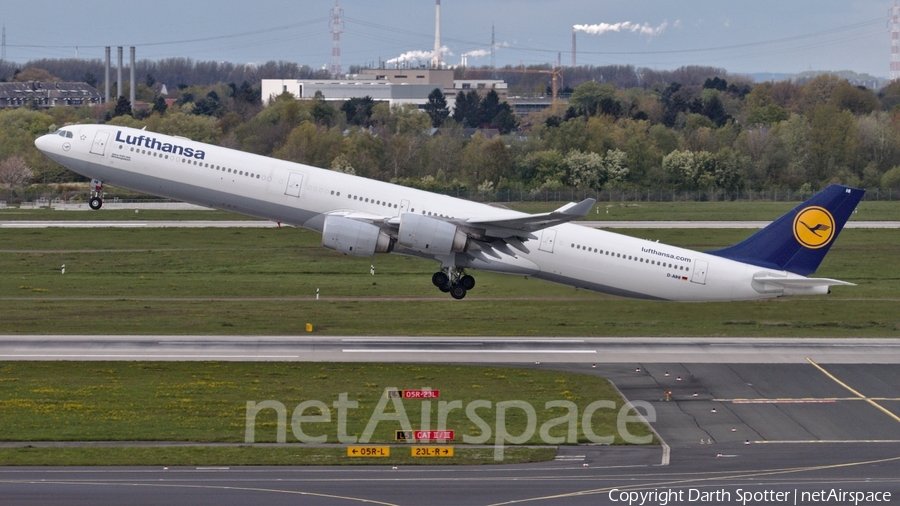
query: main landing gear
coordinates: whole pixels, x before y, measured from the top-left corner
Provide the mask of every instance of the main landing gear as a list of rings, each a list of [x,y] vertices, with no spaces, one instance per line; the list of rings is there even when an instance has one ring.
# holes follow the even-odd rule
[[[435,273],[432,277],[432,283],[443,292],[449,292],[452,297],[458,300],[464,298],[469,290],[473,289],[475,285],[475,280],[472,276],[465,274],[465,270],[449,268]]]
[[[102,182],[96,179],[92,179],[91,184],[91,197],[89,201],[89,205],[92,210],[99,210],[102,206],[103,202],[102,197]]]

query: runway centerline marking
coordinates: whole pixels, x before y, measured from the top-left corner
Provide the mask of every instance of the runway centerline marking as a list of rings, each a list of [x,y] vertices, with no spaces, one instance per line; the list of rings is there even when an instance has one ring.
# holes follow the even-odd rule
[[[885,408],[873,400],[865,396],[854,389],[831,374],[812,360],[813,359],[807,358],[808,362],[834,381],[852,393],[886,414],[898,422],[900,422],[900,417]]]

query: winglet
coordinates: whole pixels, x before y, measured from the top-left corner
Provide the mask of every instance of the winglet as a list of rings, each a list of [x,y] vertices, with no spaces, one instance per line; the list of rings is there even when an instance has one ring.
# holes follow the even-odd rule
[[[710,254],[758,266],[787,271],[805,276],[814,273],[864,194],[864,190],[833,184],[813,196],[808,200],[739,244],[724,249],[707,252]]]
[[[592,198],[588,198],[578,203],[571,202],[559,208],[551,213],[551,215],[556,214],[560,214],[570,216],[577,218],[583,217],[587,215],[596,203],[596,200]]]

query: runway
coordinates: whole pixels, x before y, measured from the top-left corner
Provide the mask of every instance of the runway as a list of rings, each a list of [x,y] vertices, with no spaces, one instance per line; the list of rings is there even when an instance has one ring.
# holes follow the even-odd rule
[[[0,491],[4,504],[257,504],[301,504],[472,505],[537,504],[582,505],[628,504],[629,493],[667,493],[665,504],[854,504],[850,500],[828,501],[812,494],[854,494],[860,504],[876,504],[875,496],[895,502],[900,495],[900,385],[900,369],[896,365],[785,363],[706,364],[666,363],[661,355],[652,362],[624,364],[547,363],[518,365],[564,370],[608,377],[628,399],[649,401],[656,414],[652,424],[670,449],[667,465],[661,465],[662,447],[561,446],[556,460],[546,463],[467,467],[445,466],[393,466],[389,460],[374,465],[341,467],[272,467],[0,468]],[[646,504],[663,504],[658,496]]]
[[[554,338],[528,337],[380,337],[318,336],[311,334],[298,336],[202,336],[0,335],[0,360],[213,360],[268,361],[411,362],[510,363],[531,364],[537,361],[544,363],[691,363],[695,364],[784,363],[805,364],[808,358],[823,364],[896,364],[900,363],[900,339],[728,338]]]
[[[229,221],[201,220],[176,221],[164,220],[132,220],[110,221],[101,220],[29,221],[8,221],[0,221],[0,228],[121,228],[274,228],[282,226],[275,222],[251,220],[233,220]],[[760,229],[771,223],[766,221],[576,221],[572,223],[594,228],[626,229],[631,228],[666,229],[690,229],[713,228],[733,229],[737,228]],[[900,229],[900,221],[849,221],[843,228],[884,229]]]
[[[820,445],[801,449],[760,445],[703,447],[681,450],[670,467],[649,466],[641,451],[614,447],[579,449],[584,461],[559,461],[534,465],[466,467],[405,467],[394,470],[389,466],[322,468],[137,468],[21,469],[0,468],[0,486],[4,504],[49,504],[53,498],[70,506],[105,504],[155,505],[160,504],[200,504],[343,505],[364,503],[386,505],[502,505],[517,504],[586,505],[628,504],[626,493],[666,492],[669,500],[644,502],[651,505],[742,504],[855,504],[847,501],[803,500],[803,493],[838,490],[845,493],[890,495],[890,502],[896,502],[900,488],[896,480],[900,472],[900,444],[871,446],[857,458],[847,458],[842,445]],[[775,497],[776,492],[785,494],[785,500],[752,500]],[[699,493],[707,493],[707,501],[698,500]]]

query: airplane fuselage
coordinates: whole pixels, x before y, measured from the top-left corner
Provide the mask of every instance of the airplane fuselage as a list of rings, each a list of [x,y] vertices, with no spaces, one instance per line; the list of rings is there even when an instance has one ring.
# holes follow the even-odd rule
[[[49,157],[78,173],[115,186],[323,232],[326,217],[336,215],[385,223],[412,214],[458,223],[475,218],[515,218],[526,214],[388,183],[136,129],[106,125],[72,125],[63,129],[73,135],[45,135],[35,143]],[[795,274],[570,223],[565,223],[536,231],[520,242],[523,248],[493,247],[477,254],[453,253],[456,267],[526,276],[599,292],[634,298],[680,301],[707,301],[759,299],[784,295],[826,293],[827,286],[789,286],[765,284],[758,279],[787,278],[807,279]],[[446,265],[447,256],[433,255],[395,245],[392,252],[437,260]]]

